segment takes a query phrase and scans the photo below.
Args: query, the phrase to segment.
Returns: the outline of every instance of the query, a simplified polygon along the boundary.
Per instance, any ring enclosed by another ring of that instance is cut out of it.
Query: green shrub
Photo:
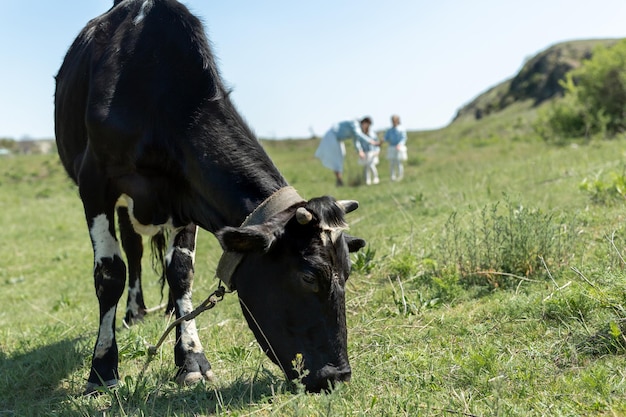
[[[621,41],[610,47],[599,47],[594,50],[592,58],[586,61],[577,69],[567,74],[565,84],[567,92],[575,98],[592,117],[597,129],[604,123],[609,132],[613,133],[623,130],[626,126],[626,121],[623,116],[626,108],[626,41]]]
[[[452,214],[445,225],[437,250],[438,262],[444,268],[457,268],[460,278],[467,284],[490,285],[496,287],[502,286],[513,278],[516,283],[521,278],[533,276],[539,272],[543,273],[543,261],[550,266],[559,266],[566,257],[573,241],[572,228],[567,225],[563,219],[557,219],[553,213],[545,213],[538,209],[527,208],[520,204],[514,204],[505,195],[504,204],[496,203],[486,206],[476,215],[470,217],[465,225],[459,219],[456,212]]]
[[[595,48],[591,59],[583,61],[582,65],[578,68],[569,72],[561,83],[565,91],[564,98],[556,102],[550,107],[539,112],[539,117],[534,126],[536,132],[545,140],[549,142],[559,143],[580,137],[588,137],[592,135],[610,136],[626,130],[626,40],[622,40],[611,47],[599,46]]]
[[[576,100],[568,96],[561,100],[555,101],[549,106],[539,110],[537,119],[533,125],[535,132],[548,143],[557,144],[563,144],[569,142],[572,138],[587,137],[590,130],[589,122],[585,116],[585,111]]]
[[[593,178],[584,178],[582,182],[579,184],[579,188],[588,194],[591,200],[594,204],[605,205],[610,205],[619,202],[623,202],[626,197],[626,168],[621,174],[614,172],[608,172],[608,179],[604,179],[601,172]]]

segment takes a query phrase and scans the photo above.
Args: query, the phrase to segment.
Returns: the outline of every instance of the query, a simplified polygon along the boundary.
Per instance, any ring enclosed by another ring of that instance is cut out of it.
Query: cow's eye
[[[314,275],[304,274],[302,277],[303,280],[306,284],[313,285],[317,283],[317,279]]]
[[[319,290],[319,281],[317,277],[313,274],[303,274],[302,277],[302,281],[305,287],[310,291],[314,292],[318,292]]]

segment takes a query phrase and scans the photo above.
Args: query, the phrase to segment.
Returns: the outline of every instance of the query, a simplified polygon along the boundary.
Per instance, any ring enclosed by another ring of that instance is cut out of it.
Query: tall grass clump
[[[546,213],[539,209],[527,207],[514,203],[506,195],[504,200],[484,206],[478,213],[468,214],[466,218],[460,218],[456,212],[450,216],[444,226],[435,255],[442,271],[456,270],[462,283],[469,285],[488,285],[494,287],[501,287],[509,282],[544,274],[545,267],[553,268],[561,266],[571,253],[574,235],[572,226],[563,218],[558,218],[555,213]]]
[[[428,257],[419,257],[410,251],[402,250],[391,255],[387,261],[386,276],[392,290],[392,298],[397,309],[397,313],[404,316],[417,314],[426,309],[433,308],[445,304],[452,304],[463,296],[463,289],[460,284],[456,271],[445,268],[439,268],[437,261]]]
[[[626,354],[626,274],[624,269],[626,265],[626,260],[623,253],[624,241],[620,236],[624,232],[616,230],[609,236],[605,236],[609,249],[609,264],[587,271],[572,268],[578,277],[579,298],[585,300],[585,305],[594,307],[587,307],[588,314],[582,315],[585,323],[585,332],[589,332],[577,348],[584,353],[600,356],[608,354]],[[576,311],[584,311],[581,307]],[[574,293],[573,289],[570,293]],[[583,304],[579,302],[579,306]]]

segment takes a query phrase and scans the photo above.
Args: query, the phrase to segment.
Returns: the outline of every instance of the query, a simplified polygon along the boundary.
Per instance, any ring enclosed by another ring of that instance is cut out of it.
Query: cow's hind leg
[[[121,242],[127,258],[128,268],[128,294],[126,312],[124,321],[128,326],[142,320],[146,313],[146,308],[144,300],[141,279],[142,270],[141,265],[141,261],[143,254],[143,244],[141,235],[137,234],[132,225],[127,207],[119,207],[117,211]]]
[[[118,379],[118,351],[115,334],[115,321],[117,304],[124,290],[126,272],[126,268],[122,258],[120,247],[115,235],[114,214],[114,207],[116,199],[111,196],[107,196],[107,187],[102,175],[94,168],[95,164],[91,161],[83,164],[79,181],[79,189],[84,208],[94,252],[94,282],[96,293],[99,303],[99,330],[93,353],[91,369],[85,393],[88,394],[95,391],[98,386],[116,386]]]
[[[193,310],[192,297],[192,288],[194,269],[195,247],[197,228],[192,224],[173,233],[166,257],[166,276],[170,289],[170,296],[174,301],[174,307],[177,319]],[[181,322],[176,329],[175,362],[179,369],[176,376],[177,382],[182,385],[193,384],[203,379],[212,380],[213,376],[210,364],[206,358],[197,331],[195,320]]]

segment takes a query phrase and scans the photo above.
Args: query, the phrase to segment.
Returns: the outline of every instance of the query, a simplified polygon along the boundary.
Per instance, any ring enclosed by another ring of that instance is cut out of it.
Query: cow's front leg
[[[108,188],[106,178],[98,169],[95,161],[88,158],[83,164],[79,176],[79,190],[83,203],[94,254],[94,266],[93,270],[95,290],[99,303],[99,330],[93,353],[91,369],[86,388],[85,394],[93,392],[100,386],[115,386],[118,381],[118,351],[115,334],[115,324],[117,304],[124,290],[126,275],[126,268],[122,259],[120,247],[115,234],[114,214],[116,197],[111,194]]]
[[[174,307],[177,319],[193,311],[192,296],[192,287],[194,270],[195,248],[197,229],[195,225],[191,224],[173,234],[171,242],[166,255],[166,275],[170,290],[170,296],[174,302]],[[182,321],[176,328],[175,363],[179,368],[175,380],[182,385],[194,384],[202,379],[213,380],[213,375],[210,364],[204,353],[197,331],[195,320]]]
[[[104,213],[92,217],[88,220],[89,230],[93,245],[94,253],[94,282],[99,305],[99,311],[100,315],[98,336],[94,349],[92,360],[92,365],[85,394],[95,391],[97,387],[104,385],[109,387],[117,385],[118,375],[118,351],[115,334],[115,321],[117,304],[124,290],[126,270],[114,232],[112,212],[108,215]]]

